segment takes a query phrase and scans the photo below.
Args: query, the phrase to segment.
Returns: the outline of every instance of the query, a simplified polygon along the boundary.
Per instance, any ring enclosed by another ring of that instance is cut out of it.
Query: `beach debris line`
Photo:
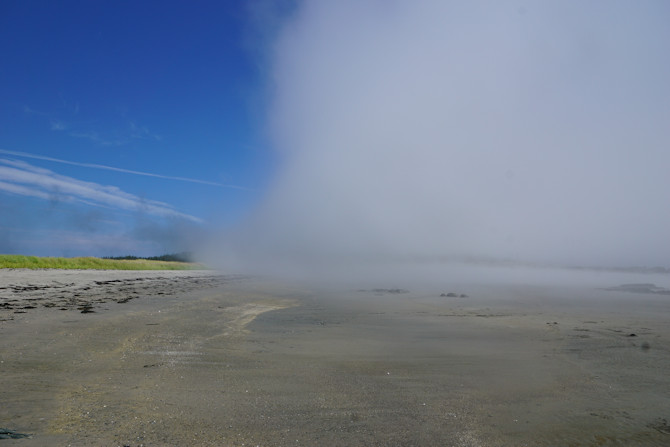
[[[652,283],[634,283],[630,284],[624,284],[614,287],[604,288],[604,290],[609,291],[620,291],[634,293],[645,293],[663,295],[670,295],[670,289],[658,286]]]
[[[66,283],[55,281],[43,284],[0,284],[0,321],[11,319],[3,314],[25,313],[29,310],[41,307],[65,310],[77,310],[84,314],[95,313],[94,306],[110,302],[122,304],[137,298],[162,295],[169,295],[194,290],[214,288],[229,282],[244,280],[249,277],[238,275],[196,274],[177,275],[164,273],[159,276],[138,272],[139,277],[128,277],[104,280],[100,279]],[[22,281],[19,275],[15,281]]]
[[[660,418],[655,421],[647,425],[650,428],[652,428],[664,434],[670,435],[670,426],[665,418]]]
[[[0,439],[16,439],[29,438],[32,436],[28,434],[19,433],[13,430],[8,429],[4,428],[0,428]]]
[[[85,314],[88,313],[95,313],[95,312],[92,305],[93,304],[87,303],[80,306],[77,309],[81,311],[81,313]]]

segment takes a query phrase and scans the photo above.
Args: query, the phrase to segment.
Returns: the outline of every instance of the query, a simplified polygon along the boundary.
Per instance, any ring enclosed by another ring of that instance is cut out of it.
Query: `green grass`
[[[71,258],[49,257],[43,257],[16,255],[0,255],[0,268],[56,269],[97,269],[120,270],[186,270],[207,269],[202,264],[194,263],[148,260],[144,259],[128,260],[124,260],[104,259],[92,257],[77,257]]]

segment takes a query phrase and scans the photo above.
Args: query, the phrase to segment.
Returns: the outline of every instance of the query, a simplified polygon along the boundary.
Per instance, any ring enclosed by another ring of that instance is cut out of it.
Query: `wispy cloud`
[[[49,114],[45,112],[34,109],[27,105],[23,105],[22,109],[25,114],[32,115],[45,116],[49,116]]]
[[[88,234],[77,231],[59,230],[45,230],[39,231],[31,230],[22,242],[27,245],[39,247],[47,250],[60,251],[64,245],[69,248],[72,252],[79,253],[86,255],[94,255],[99,252],[114,253],[122,252],[129,253],[133,253],[137,252],[138,246],[138,240],[128,235],[115,233],[107,234]],[[150,246],[153,244],[142,244]]]
[[[63,121],[57,120],[52,120],[50,124],[50,129],[54,131],[61,131],[66,130],[67,126],[66,125]]]
[[[40,198],[47,200],[50,198],[49,194],[39,190],[21,185],[0,181],[0,190],[14,194],[20,195],[29,196]]]
[[[123,139],[117,139],[101,136],[98,132],[94,131],[74,131],[69,133],[70,136],[77,138],[83,139],[87,139],[98,144],[105,146],[119,146],[123,145],[127,143],[127,141]]]
[[[162,136],[154,133],[149,130],[146,126],[141,126],[131,121],[129,123],[130,137],[134,139],[145,139],[149,140],[162,141]]]
[[[164,138],[160,135],[150,131],[148,127],[130,121],[125,128],[114,131],[115,132],[103,133],[92,130],[85,131],[81,130],[75,130],[69,133],[70,136],[82,139],[87,139],[98,144],[105,146],[121,146],[129,143],[134,140],[160,141]],[[62,130],[66,127],[55,127],[52,120],[51,130]]]
[[[94,256],[136,253],[154,253],[161,252],[162,247],[154,241],[140,240],[122,231],[113,231],[109,233],[91,233],[62,229],[40,229],[30,228],[26,229],[9,227],[0,227],[0,229],[11,233],[15,241],[19,242],[25,253],[31,253],[57,256],[61,255]]]
[[[102,130],[96,126],[92,126],[90,122],[83,122],[79,120],[74,122],[69,120],[79,114],[80,108],[79,103],[71,103],[64,100],[60,113],[54,113],[37,110],[27,105],[22,106],[24,114],[42,117],[47,119],[50,130],[59,132],[68,130],[67,134],[73,138],[84,139],[103,146],[120,146],[128,144],[133,140],[161,141],[163,136],[150,130],[147,126],[138,123],[125,117],[125,112],[121,114],[126,124],[116,122],[116,126]]]
[[[97,164],[76,162],[45,156],[18,151],[13,151],[0,149],[0,153],[13,156],[41,160],[82,167],[106,170],[117,172],[165,179],[170,180],[182,181],[200,184],[243,190],[249,190],[249,188],[230,184],[226,184],[178,176],[170,176],[147,172],[130,170],[111,166]]]
[[[138,211],[156,216],[179,218],[198,223],[203,222],[200,218],[179,212],[167,203],[144,199],[123,191],[117,187],[101,185],[96,183],[83,181],[70,177],[61,175],[49,170],[31,165],[26,162],[6,159],[0,159],[0,191],[47,200],[65,201],[132,211]]]

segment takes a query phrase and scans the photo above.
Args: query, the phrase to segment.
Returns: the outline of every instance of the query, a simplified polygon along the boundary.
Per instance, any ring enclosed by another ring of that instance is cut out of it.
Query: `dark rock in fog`
[[[409,293],[409,290],[397,288],[383,289],[385,288],[376,288],[374,289],[368,290],[362,289],[358,291],[361,292],[372,292],[376,294],[402,294]]]
[[[666,295],[670,295],[670,289],[663,288],[651,283],[635,283],[631,284],[625,284],[614,287],[606,288],[603,290],[612,291],[621,291],[635,293],[644,293]]]
[[[469,296],[465,294],[459,294],[454,292],[450,292],[448,293],[443,293],[439,296],[442,297],[455,297],[466,298]]]

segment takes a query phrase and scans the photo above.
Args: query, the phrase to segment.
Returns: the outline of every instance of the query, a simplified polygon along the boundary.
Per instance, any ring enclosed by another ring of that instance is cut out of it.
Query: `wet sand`
[[[587,285],[445,283],[442,287],[383,283],[368,287],[327,287],[200,272],[46,271],[0,270],[0,427],[33,435],[27,439],[0,439],[0,445],[145,446],[180,445],[225,446],[277,446],[318,445],[351,446],[662,446],[670,444],[670,327],[670,297],[638,289],[602,290],[620,285],[607,276]]]

